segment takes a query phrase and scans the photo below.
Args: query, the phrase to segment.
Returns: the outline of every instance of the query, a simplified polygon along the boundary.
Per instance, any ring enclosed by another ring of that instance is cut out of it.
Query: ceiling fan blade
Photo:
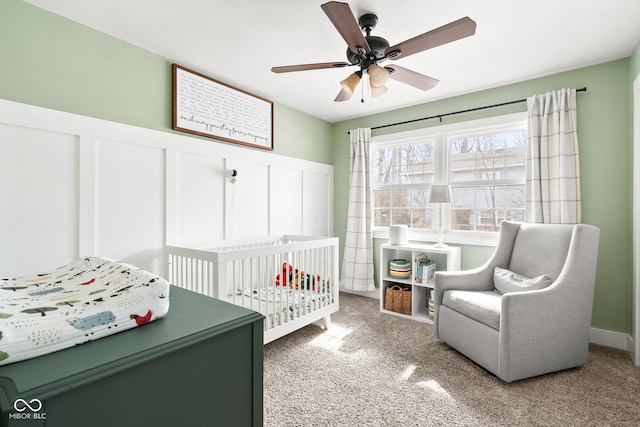
[[[385,55],[389,55],[389,59],[394,59],[403,58],[413,54],[458,40],[475,34],[476,22],[468,17],[465,17],[445,25],[390,47],[385,50]]]
[[[339,2],[332,1],[324,4],[321,7],[327,15],[331,21],[348,45],[351,51],[355,53],[370,53],[370,47],[363,34],[348,4]]]
[[[439,83],[439,80],[433,78],[416,72],[396,65],[395,64],[384,67],[386,68],[395,70],[388,76],[393,79],[425,91],[434,87]]]
[[[343,89],[342,89],[334,100],[334,102],[341,102],[349,100],[352,95]]]
[[[300,71],[314,70],[318,69],[337,68],[342,68],[347,66],[351,64],[344,62],[328,62],[324,63],[302,64],[298,65],[284,66],[271,67],[271,71],[275,73],[282,73]]]

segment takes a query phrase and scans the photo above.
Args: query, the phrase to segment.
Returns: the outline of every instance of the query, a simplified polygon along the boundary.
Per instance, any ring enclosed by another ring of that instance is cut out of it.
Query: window
[[[497,129],[493,131],[463,135],[458,134],[449,136],[446,141],[449,151],[449,183],[452,188],[451,219],[451,230],[490,231],[499,231],[499,225],[502,220],[524,221],[525,189],[525,166],[527,131],[517,127],[512,129]]]
[[[449,183],[452,191],[452,201],[450,206],[443,207],[443,224],[452,231],[497,232],[501,221],[505,219],[519,221],[524,220],[525,188],[525,165],[527,129],[525,113],[429,128],[373,138],[371,161],[374,227],[387,227],[393,224],[405,224],[414,229],[437,229],[437,209],[433,210],[428,202],[430,186],[436,183]]]
[[[431,139],[409,144],[383,145],[373,149],[372,158],[373,205],[374,226],[388,226],[394,224],[406,224],[413,228],[431,228],[431,209],[428,203],[430,185],[434,182],[435,174],[435,140]]]

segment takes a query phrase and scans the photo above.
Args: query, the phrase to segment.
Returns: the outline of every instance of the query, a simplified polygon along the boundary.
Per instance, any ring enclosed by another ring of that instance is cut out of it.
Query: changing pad
[[[9,279],[0,279],[0,365],[12,363],[64,349],[138,326],[162,317],[169,311],[169,284],[166,280],[139,268],[104,257],[87,257],[58,268],[50,273],[25,276]]]

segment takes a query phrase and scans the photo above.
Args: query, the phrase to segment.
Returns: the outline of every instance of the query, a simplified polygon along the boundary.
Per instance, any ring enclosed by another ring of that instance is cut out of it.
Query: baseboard
[[[602,345],[627,351],[631,351],[632,347],[632,340],[630,335],[628,334],[612,331],[595,328],[592,327],[590,333],[590,342],[596,344]]]
[[[628,350],[632,359],[632,360],[636,366],[640,366],[640,355],[635,351],[637,350],[635,346],[634,339],[632,335],[628,335]]]

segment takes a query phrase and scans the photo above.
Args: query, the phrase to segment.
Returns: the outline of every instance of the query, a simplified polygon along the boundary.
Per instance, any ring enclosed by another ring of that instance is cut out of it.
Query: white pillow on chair
[[[494,285],[495,291],[501,294],[513,292],[520,292],[543,289],[550,285],[552,281],[551,277],[547,275],[543,275],[533,278],[529,278],[500,267],[495,267],[494,272]]]

